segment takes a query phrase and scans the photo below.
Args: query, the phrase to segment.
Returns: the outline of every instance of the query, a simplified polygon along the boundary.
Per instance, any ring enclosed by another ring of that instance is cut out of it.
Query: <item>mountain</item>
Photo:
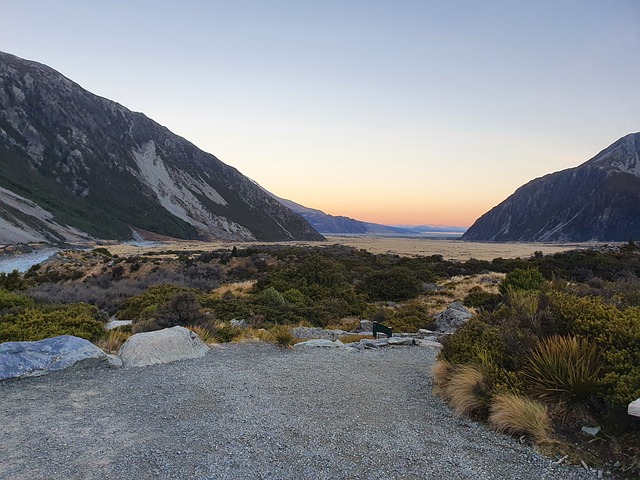
[[[348,217],[331,215],[317,209],[313,209],[283,198],[272,195],[281,203],[303,217],[318,231],[324,234],[364,234],[388,236],[399,235],[404,236],[461,235],[467,228],[462,227],[439,225],[393,225],[393,226],[361,221]]]
[[[640,238],[640,133],[632,133],[620,139],[588,161],[577,167],[550,174],[527,183],[504,201],[479,218],[463,235],[462,240],[497,241],[551,241],[555,242],[608,241],[626,241]]]
[[[349,217],[331,215],[319,210],[306,207],[290,200],[274,196],[278,201],[304,218],[318,231],[325,234],[369,234],[390,235],[394,234],[403,235],[413,234],[412,230],[408,228],[401,228],[373,223],[360,221]]]
[[[133,112],[113,101],[94,95],[49,67],[0,52],[0,242],[11,243],[22,241],[65,241],[90,238],[129,239],[139,231],[186,239],[263,240],[320,240],[324,238],[301,217],[275,200],[239,172],[140,113]]]

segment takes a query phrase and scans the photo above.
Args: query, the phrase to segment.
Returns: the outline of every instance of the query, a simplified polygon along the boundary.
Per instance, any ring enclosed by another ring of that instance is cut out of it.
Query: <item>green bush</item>
[[[13,270],[12,272],[8,273],[0,272],[0,289],[8,290],[9,291],[24,290],[30,286],[32,283],[25,279],[23,275],[17,270]]]
[[[472,307],[490,311],[495,310],[501,301],[500,295],[487,292],[481,287],[477,286],[472,288],[463,300],[463,304],[468,307]]]
[[[121,306],[116,313],[116,319],[138,320],[149,319],[155,317],[159,308],[170,301],[178,292],[188,292],[189,289],[170,284],[162,284],[150,288],[144,293],[128,298]]]
[[[359,292],[367,295],[370,300],[375,301],[401,301],[415,298],[421,292],[421,283],[415,273],[407,268],[401,267],[393,267],[387,270],[377,271],[366,276],[358,286]]]
[[[35,341],[61,335],[71,335],[95,341],[105,335],[104,323],[100,321],[97,308],[86,304],[72,304],[63,306],[49,306],[38,309],[34,308],[28,308],[21,312],[0,317],[0,342],[15,341]]]
[[[537,268],[522,269],[517,268],[510,272],[509,272],[499,286],[500,291],[504,296],[510,290],[530,290],[537,291],[541,289],[545,283],[545,279]]]
[[[630,308],[621,310],[598,297],[581,297],[559,292],[551,292],[548,296],[552,313],[559,323],[566,325],[566,333],[587,338],[596,344],[602,353],[604,374],[601,383],[605,390],[605,398],[620,409],[640,396],[640,359],[640,308]]]
[[[26,296],[0,289],[0,313],[9,310],[15,310],[23,308],[30,307],[34,306],[34,300]]]

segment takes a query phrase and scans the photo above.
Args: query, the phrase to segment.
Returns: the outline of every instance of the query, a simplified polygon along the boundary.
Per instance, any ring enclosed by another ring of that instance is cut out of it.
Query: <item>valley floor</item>
[[[594,244],[525,243],[517,242],[489,243],[485,242],[470,242],[448,239],[436,239],[409,237],[393,237],[362,235],[354,235],[332,236],[326,235],[327,242],[274,242],[270,245],[315,246],[339,244],[366,250],[375,254],[388,253],[403,256],[420,256],[441,255],[446,259],[465,261],[474,258],[480,260],[492,260],[499,257],[506,258],[529,258],[538,250],[545,255],[579,248],[586,248]],[[254,245],[264,245],[264,242],[208,242],[186,241],[173,241],[154,244],[137,245],[129,243],[116,244],[107,246],[111,253],[119,255],[129,255],[150,252],[189,250],[199,250],[208,251],[236,246],[241,249]]]
[[[437,352],[432,348],[402,347],[363,352],[282,350],[260,342],[217,346],[203,358],[164,365],[114,370],[65,371],[49,376],[1,383],[0,391],[0,479],[233,479],[244,478],[293,479],[359,478],[374,479],[460,479],[571,479],[594,478],[594,473],[580,468],[556,465],[516,439],[498,434],[469,420],[455,417],[448,407],[432,394],[431,368]]]

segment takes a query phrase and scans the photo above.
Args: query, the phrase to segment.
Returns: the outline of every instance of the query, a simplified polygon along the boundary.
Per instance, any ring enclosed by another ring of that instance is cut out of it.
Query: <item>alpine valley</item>
[[[306,220],[283,205],[241,173],[140,113],[133,112],[113,101],[94,95],[49,67],[0,52],[0,243],[32,242],[37,241],[64,242],[94,239],[127,239],[156,235],[183,239],[262,240],[320,240],[324,239]]]

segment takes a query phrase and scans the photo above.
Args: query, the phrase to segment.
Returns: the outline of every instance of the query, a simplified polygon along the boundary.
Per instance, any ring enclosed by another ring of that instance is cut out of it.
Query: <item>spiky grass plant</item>
[[[271,329],[269,333],[271,334],[276,345],[283,347],[287,347],[293,344],[295,340],[296,340],[289,327],[284,325],[277,325]]]
[[[98,346],[108,353],[114,353],[118,351],[122,345],[132,334],[130,333],[114,329],[109,331],[105,338],[101,339],[98,343]]]
[[[212,331],[208,328],[203,326],[195,325],[185,327],[197,334],[200,339],[206,344],[216,343],[216,338]]]
[[[537,443],[548,442],[550,438],[551,426],[550,418],[546,406],[534,400],[516,394],[506,393],[495,395],[491,404],[489,420],[490,425],[498,431],[511,434],[524,434],[531,435]]]
[[[484,374],[478,367],[471,365],[461,365],[456,367],[449,380],[443,388],[445,398],[446,398],[456,414],[460,416],[468,415],[479,412],[486,407],[489,396],[489,391],[487,381]]]
[[[598,389],[598,382],[602,369],[602,358],[597,346],[591,343],[585,338],[555,335],[538,342],[537,346],[531,351],[528,364],[525,369],[525,375],[529,382],[532,395],[545,402],[559,405],[563,408],[583,403],[596,393]]]

